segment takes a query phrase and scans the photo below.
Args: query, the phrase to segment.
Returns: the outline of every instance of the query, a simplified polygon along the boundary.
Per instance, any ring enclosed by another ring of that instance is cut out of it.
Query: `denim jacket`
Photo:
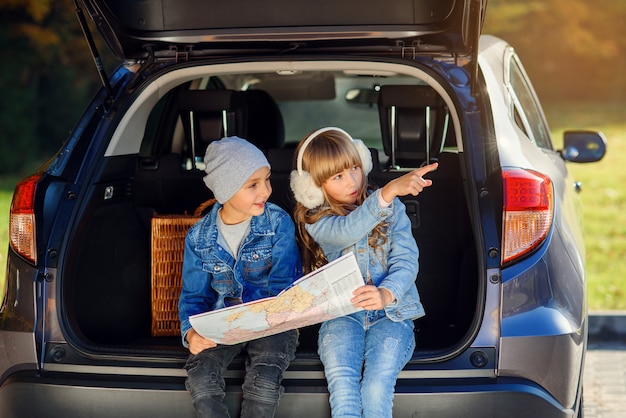
[[[182,277],[182,289],[179,301],[179,314],[183,344],[187,346],[185,336],[191,327],[189,317],[192,315],[222,308],[229,306],[228,300],[239,300],[247,302],[277,295],[302,275],[302,264],[296,241],[294,224],[287,212],[274,204],[267,202],[263,214],[252,218],[249,235],[243,239],[237,258],[233,257],[218,241],[217,215],[222,204],[216,203],[209,213],[189,229],[185,242]]]
[[[377,190],[366,199],[364,203],[346,216],[325,216],[313,224],[307,224],[306,229],[315,241],[319,244],[329,261],[333,260],[350,251],[354,252],[361,272],[365,280],[371,279],[375,286],[389,290],[396,299],[384,308],[388,318],[394,321],[419,318],[425,314],[420,300],[415,282],[418,271],[418,263],[419,251],[411,231],[410,221],[406,213],[404,204],[396,197],[391,205],[385,208],[380,207],[378,196],[381,190]],[[376,251],[368,245],[368,236],[375,226],[384,220],[389,223],[386,233],[387,241],[382,247],[384,252]]]

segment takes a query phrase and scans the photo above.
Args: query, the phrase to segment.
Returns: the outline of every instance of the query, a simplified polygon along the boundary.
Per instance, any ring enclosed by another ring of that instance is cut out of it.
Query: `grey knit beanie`
[[[261,150],[242,138],[233,136],[223,138],[218,141],[211,142],[207,148],[204,159],[206,175],[203,179],[205,183],[213,193],[218,202],[222,204],[226,202],[239,190],[255,171],[265,166],[270,168],[270,164]]]

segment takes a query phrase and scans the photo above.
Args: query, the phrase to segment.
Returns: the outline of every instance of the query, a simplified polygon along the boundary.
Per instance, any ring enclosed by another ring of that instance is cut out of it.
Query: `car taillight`
[[[17,253],[34,263],[37,261],[36,246],[36,230],[34,210],[34,201],[37,184],[40,179],[41,175],[33,175],[23,180],[17,184],[13,197],[10,210],[10,244]]]
[[[515,168],[504,168],[502,173],[503,183],[503,223],[502,264],[506,263],[533,250],[545,239],[552,224],[554,201],[552,183],[549,177],[537,172]]]

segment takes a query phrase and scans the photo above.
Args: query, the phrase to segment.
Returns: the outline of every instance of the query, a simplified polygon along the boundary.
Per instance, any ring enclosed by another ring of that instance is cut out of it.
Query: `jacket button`
[[[220,270],[219,266],[215,265],[214,267],[214,271],[219,271]]]
[[[252,257],[255,261],[259,259],[258,253],[257,255],[256,253],[252,255],[254,256]]]

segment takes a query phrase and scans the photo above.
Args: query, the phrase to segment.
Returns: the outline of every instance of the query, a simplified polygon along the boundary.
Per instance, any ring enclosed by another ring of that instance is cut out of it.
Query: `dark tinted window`
[[[514,55],[510,59],[509,75],[510,91],[513,97],[515,120],[518,125],[538,147],[549,149],[553,149],[550,133],[541,108],[537,100],[532,87],[523,69],[516,56]]]

